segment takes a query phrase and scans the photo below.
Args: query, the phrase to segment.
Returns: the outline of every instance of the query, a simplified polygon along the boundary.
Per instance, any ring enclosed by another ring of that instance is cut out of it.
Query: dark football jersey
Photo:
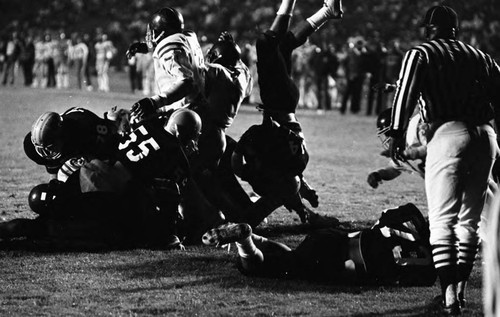
[[[243,155],[252,172],[261,175],[300,175],[304,170],[307,164],[307,155],[302,138],[288,128],[283,126],[264,124],[251,126],[242,136],[239,141],[235,151]]]
[[[118,160],[131,172],[133,176],[146,182],[150,182],[153,178],[162,178],[172,180],[179,184],[184,183],[188,176],[190,170],[188,161],[177,138],[165,130],[161,121],[157,120],[149,120],[141,123],[134,131],[127,135],[122,137],[118,146]]]
[[[34,146],[31,142],[31,132],[26,136],[24,142],[24,148],[27,156],[40,165],[45,165],[49,173],[56,173],[61,166],[67,161],[72,158],[83,158],[88,161],[97,158],[103,160],[113,158],[115,154],[119,138],[119,136],[116,132],[116,128],[113,122],[109,120],[101,118],[91,111],[81,108],[74,107],[69,109],[61,115],[63,119],[63,135],[64,139],[61,157],[55,160],[49,160],[42,157],[36,152]]]
[[[397,208],[385,210],[379,220],[372,228],[361,231],[360,238],[361,253],[364,260],[367,277],[378,283],[393,283],[403,285],[432,285],[436,278],[436,273],[434,268],[429,240],[429,229],[426,221],[420,212],[413,204],[410,203]]]

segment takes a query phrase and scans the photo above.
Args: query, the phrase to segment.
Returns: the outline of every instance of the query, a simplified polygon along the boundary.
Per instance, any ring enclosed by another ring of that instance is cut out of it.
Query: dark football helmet
[[[458,30],[458,17],[456,12],[450,7],[442,5],[432,7],[427,11],[421,26],[425,28],[425,34],[427,39],[432,39],[436,36],[455,37]]]
[[[234,41],[231,35],[227,32],[223,32],[220,36],[217,42],[212,46],[208,52],[206,57],[206,61],[210,63],[216,63],[226,67],[234,67],[240,58],[241,54],[241,50],[237,44]]]
[[[195,112],[189,109],[185,108],[181,108],[174,111],[170,117],[165,127],[165,130],[177,137],[179,141],[183,147],[185,151],[188,156],[198,150],[197,144],[199,137],[201,133],[202,123],[200,116]]]
[[[389,137],[387,134],[390,129],[392,112],[392,108],[389,108],[384,110],[378,115],[377,122],[377,134],[381,141],[384,147],[384,148],[388,148],[389,144],[388,145]]]
[[[184,29],[184,21],[183,17],[180,12],[173,8],[169,7],[166,7],[159,10],[152,15],[150,22],[147,27],[146,39],[146,43],[150,49],[154,48],[162,39],[168,36],[173,34],[182,32]]]
[[[63,133],[62,129],[63,119],[57,112],[45,112],[34,123],[31,130],[31,140],[38,154],[45,159],[58,159],[62,154],[63,138],[62,140]]]
[[[28,199],[29,206],[32,211],[40,215],[46,214],[49,212],[52,203],[56,197],[55,193],[51,188],[50,184],[43,183],[45,184],[40,184],[36,186],[30,191]]]

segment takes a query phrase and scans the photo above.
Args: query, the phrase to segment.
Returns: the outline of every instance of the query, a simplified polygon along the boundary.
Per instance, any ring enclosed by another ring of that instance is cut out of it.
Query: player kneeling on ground
[[[336,229],[323,229],[308,235],[297,248],[293,249],[279,242],[273,241],[253,233],[250,225],[244,223],[224,225],[209,231],[203,236],[203,242],[207,245],[222,245],[235,242],[238,250],[238,268],[243,274],[251,276],[293,279],[303,279],[340,284],[389,285],[412,286],[432,286],[436,280],[436,274],[432,261],[432,256],[429,241],[429,225],[417,207],[410,203],[397,208],[385,210],[380,218],[372,227],[355,232],[347,232]]]

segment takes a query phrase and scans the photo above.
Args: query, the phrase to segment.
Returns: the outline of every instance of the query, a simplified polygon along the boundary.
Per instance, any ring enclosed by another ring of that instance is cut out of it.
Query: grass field
[[[236,252],[234,247],[229,251],[200,246],[189,246],[186,251],[163,251],[142,249],[98,252],[51,252],[45,249],[41,251],[3,243],[0,247],[0,316],[437,316],[438,309],[432,298],[439,293],[439,286],[415,288],[334,286],[301,281],[249,278],[240,274],[235,267]],[[375,117],[347,115],[342,117],[337,111],[320,115],[313,112],[300,111],[298,115],[306,135],[311,158],[305,175],[320,195],[319,213],[339,217],[343,226],[354,229],[373,223],[384,209],[413,201],[426,215],[427,211],[422,179],[416,176],[405,175],[374,190],[366,182],[367,173],[372,169],[384,166],[388,161],[379,156],[380,143],[375,134]],[[49,180],[44,168],[36,165],[23,155],[22,140],[34,120],[45,110],[62,111],[72,106],[85,107],[100,114],[114,106],[129,108],[139,96],[122,93],[103,94],[94,92],[43,90],[16,87],[0,89],[0,219],[5,220],[21,217],[34,217],[27,205],[27,194],[34,185]],[[270,216],[267,223],[258,228],[257,233],[296,246],[311,228],[300,224],[297,216],[280,208]],[[463,316],[482,316],[481,273],[479,259],[469,286],[469,305]],[[244,106],[228,133],[236,139],[251,125],[259,121],[261,117],[253,107]]]

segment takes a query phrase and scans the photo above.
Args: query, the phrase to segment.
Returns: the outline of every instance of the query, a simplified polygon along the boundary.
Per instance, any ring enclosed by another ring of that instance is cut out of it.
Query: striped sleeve
[[[418,49],[412,49],[405,54],[397,83],[397,88],[393,104],[391,130],[394,135],[402,135],[406,130],[409,120],[415,108],[420,92],[420,81],[422,68],[425,58],[425,51]]]

